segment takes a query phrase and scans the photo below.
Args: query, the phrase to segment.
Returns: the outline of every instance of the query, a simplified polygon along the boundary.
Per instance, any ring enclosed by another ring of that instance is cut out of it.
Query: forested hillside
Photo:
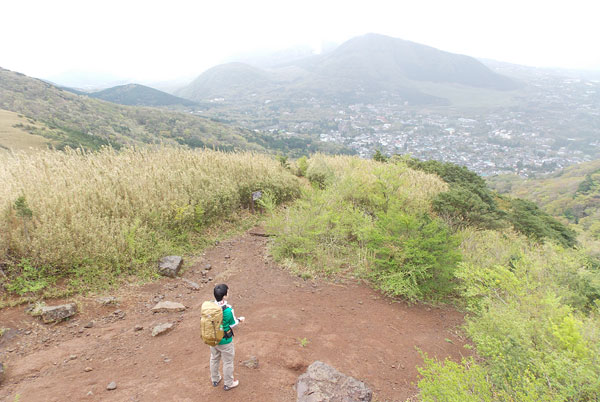
[[[201,147],[216,148],[226,150],[254,150],[298,154],[306,153],[307,149],[340,151],[339,147],[320,143],[305,136],[288,137],[284,134],[263,133],[228,125],[193,115],[154,108],[125,106],[77,95],[60,89],[40,80],[35,79],[4,69],[0,69],[0,108],[21,114],[35,122],[41,122],[42,128],[34,124],[27,127],[30,133],[43,136],[51,140],[57,148],[61,149],[67,146],[94,149],[107,145],[118,148],[124,145],[159,144],[185,145],[192,148]]]
[[[491,186],[495,188],[500,192],[527,199],[537,203],[545,211],[564,220],[569,222],[592,241],[600,241],[600,161],[594,161],[569,167],[550,176],[533,179],[523,179],[516,176],[502,176],[494,177],[489,180]],[[595,251],[600,252],[600,248]]]

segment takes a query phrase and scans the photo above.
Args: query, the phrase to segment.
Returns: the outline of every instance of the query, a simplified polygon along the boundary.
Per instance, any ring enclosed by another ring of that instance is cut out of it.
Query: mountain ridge
[[[151,87],[140,84],[131,83],[117,86],[94,92],[87,94],[88,96],[119,104],[133,106],[154,106],[152,107],[181,105],[184,106],[193,106],[197,103],[187,99],[181,98],[156,89]]]
[[[422,91],[418,85],[422,82],[458,85],[475,89],[512,90],[520,87],[516,81],[496,73],[474,58],[469,56],[454,54],[416,43],[377,34],[368,34],[348,40],[335,49],[324,54],[310,56],[268,69],[263,69],[243,63],[229,63],[216,66],[199,75],[191,84],[176,91],[176,95],[195,101],[204,101],[214,96],[235,102],[256,97],[262,101],[274,95],[284,94],[289,98],[313,97],[340,100],[349,102],[366,101],[386,97],[413,104],[428,105],[448,105],[448,100],[434,93]]]

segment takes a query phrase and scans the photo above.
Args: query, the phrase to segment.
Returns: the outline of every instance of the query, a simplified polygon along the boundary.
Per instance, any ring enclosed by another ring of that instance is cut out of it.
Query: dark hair
[[[228,286],[225,284],[219,284],[215,286],[214,291],[214,296],[217,301],[222,301],[223,297],[227,295],[228,291]]]

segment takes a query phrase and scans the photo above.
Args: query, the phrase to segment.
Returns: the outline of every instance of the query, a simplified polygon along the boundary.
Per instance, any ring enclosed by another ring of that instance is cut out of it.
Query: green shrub
[[[418,383],[420,391],[419,396],[421,401],[426,402],[454,401],[459,402],[491,402],[497,400],[494,396],[493,387],[488,381],[486,372],[484,368],[478,365],[471,359],[463,359],[461,364],[452,361],[447,358],[443,363],[435,359],[428,358],[425,354],[424,359],[425,366],[417,368],[421,377]]]
[[[440,193],[432,203],[434,211],[451,222],[455,227],[473,226],[485,229],[501,228],[503,224],[501,211],[496,208],[495,204],[490,204],[483,201],[478,193],[460,185],[453,185],[448,192]]]
[[[458,288],[467,308],[473,313],[467,319],[466,331],[476,347],[478,355],[484,359],[482,365],[486,370],[495,393],[502,396],[499,400],[568,400],[589,401],[600,393],[600,369],[597,363],[600,357],[600,321],[596,312],[600,279],[600,273],[584,252],[550,244],[538,245],[514,234],[489,231],[477,233],[467,230],[462,233],[464,261],[457,267]]]
[[[297,167],[297,176],[301,177],[305,177],[307,173],[308,165],[308,160],[306,156],[302,156],[296,161]]]
[[[406,213],[395,204],[391,208],[378,214],[374,225],[368,236],[368,248],[372,252],[373,276],[377,287],[386,293],[395,296],[402,296],[412,301],[428,298],[442,298],[453,291],[453,272],[460,257],[457,247],[459,242],[457,237],[453,236],[445,224],[424,214],[417,216]]]
[[[32,266],[29,260],[23,259],[20,263],[13,267],[12,272],[9,272],[12,279],[6,286],[6,289],[19,295],[24,295],[28,293],[35,293],[47,287],[52,281],[47,268]]]
[[[573,247],[576,243],[576,233],[542,210],[533,202],[521,199],[510,199],[509,210],[507,218],[516,230],[535,240],[540,241],[547,239],[551,239],[566,247]]]

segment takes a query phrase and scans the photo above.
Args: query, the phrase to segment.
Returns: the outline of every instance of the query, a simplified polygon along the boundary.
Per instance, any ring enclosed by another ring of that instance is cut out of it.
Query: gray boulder
[[[176,277],[183,263],[182,257],[178,256],[168,256],[160,259],[159,264],[159,274],[173,278]]]
[[[167,312],[177,312],[186,310],[186,306],[182,304],[177,302],[166,301],[162,301],[158,303],[152,308],[152,313]]]
[[[55,306],[47,306],[41,307],[40,314],[44,323],[59,322],[76,314],[77,312],[77,305],[74,303],[67,304]]]
[[[1,385],[4,379],[5,373],[5,371],[3,363],[0,363],[0,385]]]
[[[173,324],[171,323],[165,323],[155,326],[152,330],[152,336],[154,337],[165,333],[169,331],[173,328]]]
[[[334,368],[320,361],[316,361],[310,365],[305,373],[299,376],[296,384],[297,392],[297,402],[319,402],[323,401],[336,402],[369,402],[372,398],[372,391],[362,382],[341,373]]]

